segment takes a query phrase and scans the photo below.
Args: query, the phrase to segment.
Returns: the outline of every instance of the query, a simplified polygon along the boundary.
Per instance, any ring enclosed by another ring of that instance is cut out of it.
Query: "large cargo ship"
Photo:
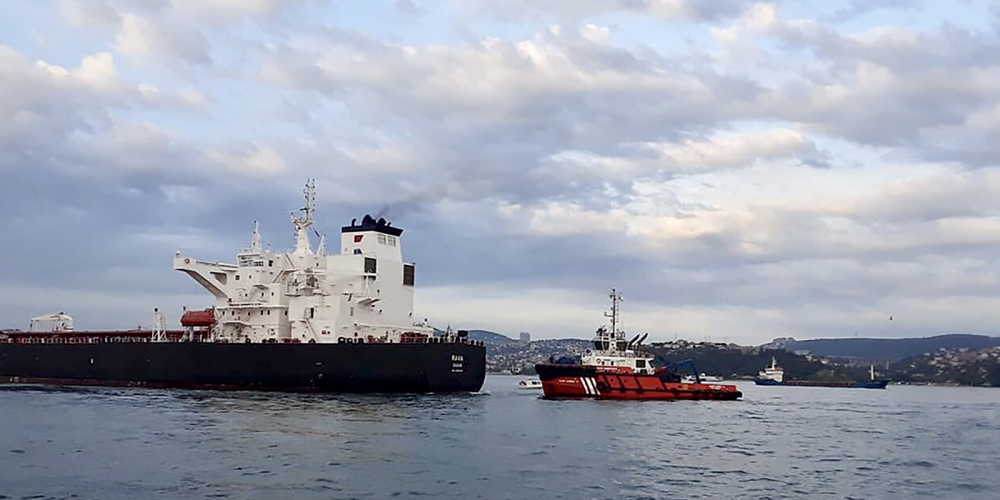
[[[485,345],[460,331],[438,334],[425,322],[413,321],[415,267],[402,259],[402,229],[369,216],[342,227],[339,254],[327,254],[325,237],[320,236],[317,248],[313,250],[309,233],[313,224],[315,189],[312,181],[305,188],[305,207],[291,217],[297,235],[294,252],[282,253],[264,249],[256,222],[250,246],[237,253],[235,264],[202,261],[177,253],[173,260],[174,269],[186,273],[215,297],[215,307],[182,313],[180,330],[166,330],[164,316],[156,310],[153,328],[116,331],[77,331],[70,316],[61,313],[35,318],[27,331],[9,330],[0,331],[0,382],[154,387],[349,392],[474,392],[480,390],[485,378]]]

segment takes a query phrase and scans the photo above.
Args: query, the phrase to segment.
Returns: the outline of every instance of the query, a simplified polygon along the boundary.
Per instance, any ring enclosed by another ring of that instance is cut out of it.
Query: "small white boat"
[[[723,377],[719,376],[708,375],[701,373],[699,377],[701,383],[718,382],[723,381]],[[697,383],[697,379],[692,375],[682,377],[682,382],[690,384]]]
[[[523,380],[519,381],[518,386],[521,389],[542,389],[542,382],[537,379],[530,379],[528,380]]]

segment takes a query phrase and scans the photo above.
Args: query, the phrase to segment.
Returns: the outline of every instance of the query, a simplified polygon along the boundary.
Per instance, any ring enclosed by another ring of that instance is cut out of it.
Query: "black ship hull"
[[[754,381],[756,385],[771,386],[787,386],[810,387],[856,388],[883,389],[887,387],[889,380],[849,381],[821,381],[799,380],[790,380],[779,382],[769,379],[764,379],[756,378]]]
[[[485,377],[485,350],[484,346],[465,343],[339,344],[248,344],[187,342],[145,343],[120,343],[66,344],[0,344],[0,382],[183,388],[320,392],[475,392],[481,388]]]

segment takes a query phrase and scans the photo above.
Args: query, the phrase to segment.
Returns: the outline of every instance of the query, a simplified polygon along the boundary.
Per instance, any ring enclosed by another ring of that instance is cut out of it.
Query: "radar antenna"
[[[294,212],[291,214],[293,223],[297,229],[303,229],[312,225],[314,221],[313,217],[315,208],[315,179],[310,179],[306,184],[303,192],[305,199],[305,206],[300,211],[304,215],[296,216]]]
[[[303,214],[298,216],[293,212],[291,214],[291,221],[296,230],[296,248],[294,254],[299,255],[308,255],[313,253],[310,248],[308,232],[305,230],[312,225],[314,221],[313,217],[315,206],[315,179],[310,179],[307,182],[303,191],[305,198],[305,206],[299,211]]]
[[[618,325],[619,323],[619,305],[622,300],[620,293],[613,288],[610,295],[612,302],[612,308],[610,313],[604,313],[605,317],[611,318],[611,332],[613,337],[615,338],[619,337]]]

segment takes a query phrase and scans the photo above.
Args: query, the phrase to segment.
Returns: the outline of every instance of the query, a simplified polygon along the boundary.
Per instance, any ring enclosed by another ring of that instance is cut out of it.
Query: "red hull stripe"
[[[656,375],[597,374],[596,377],[565,376],[542,381],[545,398],[568,398],[589,397],[605,399],[658,400],[686,399],[691,400],[734,400],[743,396],[733,385],[711,384],[689,384],[668,382],[664,383]]]

